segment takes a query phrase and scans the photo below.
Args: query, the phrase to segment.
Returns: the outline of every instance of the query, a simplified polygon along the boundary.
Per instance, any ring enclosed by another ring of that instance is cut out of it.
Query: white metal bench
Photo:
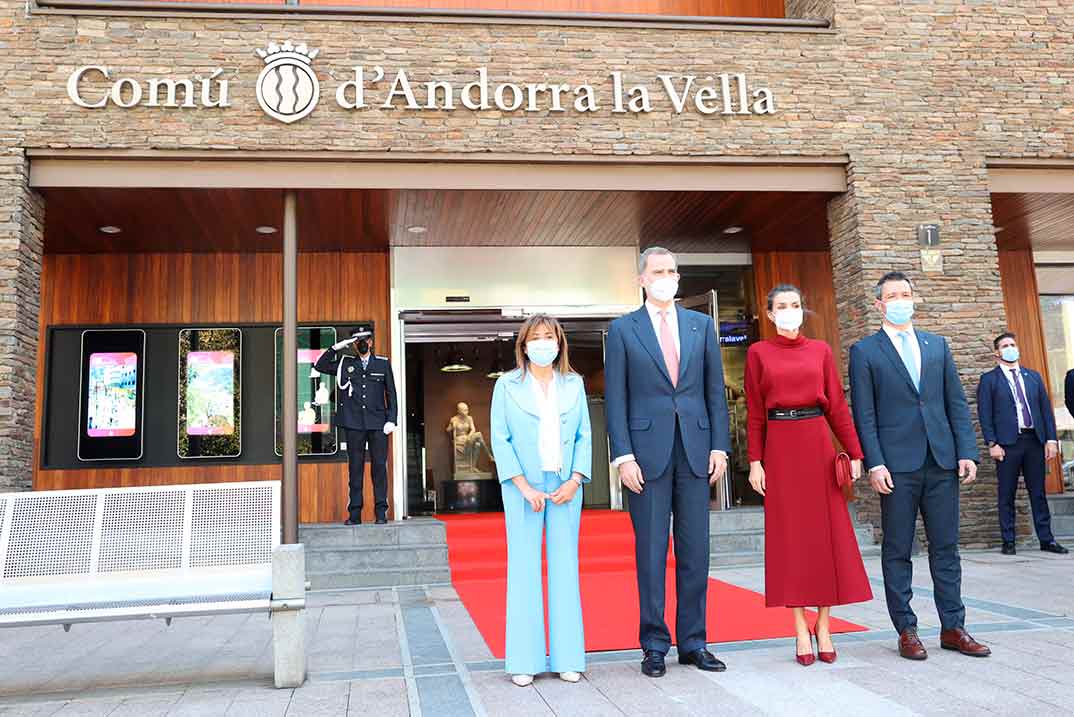
[[[0,627],[62,625],[68,631],[74,623],[135,619],[160,618],[170,624],[173,617],[255,612],[273,613],[276,686],[298,686],[305,680],[305,649],[304,640],[305,572],[302,546],[279,546],[279,482],[266,481],[197,485],[34,492],[0,494]]]

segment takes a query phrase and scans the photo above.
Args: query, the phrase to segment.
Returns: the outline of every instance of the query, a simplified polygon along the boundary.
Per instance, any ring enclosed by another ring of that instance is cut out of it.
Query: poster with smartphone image
[[[136,460],[142,457],[143,447],[142,427],[145,348],[145,332],[139,329],[102,330],[83,330],[81,340],[81,367],[79,405],[78,458],[83,461],[106,460]]]
[[[241,331],[236,328],[192,328],[179,331],[178,429],[177,452],[180,458],[221,458],[238,457],[241,453]]]

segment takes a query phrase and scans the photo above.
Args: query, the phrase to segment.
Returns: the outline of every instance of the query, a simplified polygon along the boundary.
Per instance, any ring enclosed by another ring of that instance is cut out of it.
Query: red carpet
[[[580,539],[580,577],[587,651],[599,651],[638,648],[638,609],[636,579],[633,556],[633,534],[628,513],[600,510],[585,510],[582,517]],[[438,515],[446,523],[452,583],[492,652],[498,658],[504,657],[507,552],[503,514],[487,513],[476,515]],[[709,641],[724,642],[793,636],[793,616],[786,608],[766,608],[762,594],[709,578],[707,628]],[[666,619],[674,637],[674,558],[669,554],[668,566]],[[865,627],[833,617],[832,632],[865,631]]]

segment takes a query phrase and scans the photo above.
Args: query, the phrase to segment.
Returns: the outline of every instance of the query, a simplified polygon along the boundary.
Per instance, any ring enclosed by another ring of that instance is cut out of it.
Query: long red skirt
[[[767,606],[807,607],[840,605],[870,600],[872,595],[845,500],[834,479],[835,452],[826,418],[820,417],[801,420],[776,420],[767,422],[764,466],[766,474],[765,519],[765,597]]]

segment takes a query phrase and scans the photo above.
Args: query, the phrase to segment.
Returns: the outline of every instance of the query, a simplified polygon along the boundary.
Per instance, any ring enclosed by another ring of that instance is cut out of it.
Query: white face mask
[[[652,281],[646,288],[647,293],[656,300],[662,302],[670,301],[674,298],[678,291],[678,279],[670,277],[665,277]]]
[[[526,352],[530,361],[536,365],[542,367],[550,366],[558,356],[558,342],[553,339],[539,339],[526,342]]]
[[[796,330],[802,325],[804,313],[802,308],[790,308],[783,309],[773,312],[774,316],[774,322],[777,328],[788,331],[792,331]]]

